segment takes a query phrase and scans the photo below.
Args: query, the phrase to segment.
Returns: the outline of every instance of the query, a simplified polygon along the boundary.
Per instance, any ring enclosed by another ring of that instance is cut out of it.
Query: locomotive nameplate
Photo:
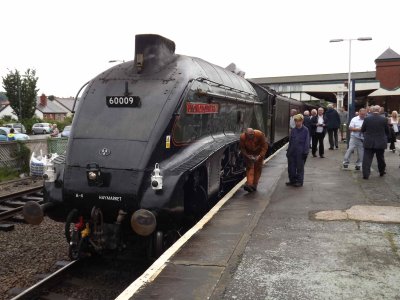
[[[219,113],[219,105],[216,103],[203,103],[187,102],[186,105],[186,113],[189,114],[215,114]]]
[[[108,107],[139,107],[141,106],[141,102],[140,97],[136,96],[106,96],[106,103]]]

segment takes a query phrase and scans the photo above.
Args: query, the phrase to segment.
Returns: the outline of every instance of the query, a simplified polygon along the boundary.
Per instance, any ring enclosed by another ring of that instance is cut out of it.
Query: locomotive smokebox
[[[144,34],[142,35],[136,35],[135,40],[135,62],[136,68],[138,73],[155,71],[161,68],[165,65],[171,62],[175,55],[175,43],[168,39],[159,35],[149,34]]]

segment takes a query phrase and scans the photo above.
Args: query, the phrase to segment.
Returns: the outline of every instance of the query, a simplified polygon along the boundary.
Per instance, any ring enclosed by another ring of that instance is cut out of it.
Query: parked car
[[[61,137],[68,137],[70,136],[71,126],[70,124],[69,126],[65,126],[64,129],[61,133]]]
[[[32,134],[49,134],[51,131],[51,124],[49,123],[34,123],[32,127]]]
[[[12,128],[4,127],[0,127],[0,141],[7,141],[7,135],[10,133],[10,129]],[[21,133],[15,133],[15,139],[18,140],[28,140],[30,139],[28,135]]]
[[[15,132],[22,133],[26,133],[26,129],[24,125],[20,123],[8,123],[10,124],[5,124],[4,127],[13,128],[14,128]]]

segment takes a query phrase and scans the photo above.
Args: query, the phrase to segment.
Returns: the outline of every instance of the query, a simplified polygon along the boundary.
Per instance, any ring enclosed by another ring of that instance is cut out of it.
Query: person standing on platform
[[[263,162],[266,153],[268,149],[268,144],[267,144],[265,136],[263,132],[259,130],[255,130],[251,128],[247,128],[245,132],[241,134],[240,139],[240,148],[241,152],[245,159],[246,165],[246,171],[247,181],[243,188],[248,192],[252,192],[256,191],[259,179],[261,175]]]
[[[344,139],[344,134],[347,130],[347,125],[348,113],[343,106],[339,111],[340,121],[340,128],[341,142],[346,141],[345,137]]]
[[[377,158],[378,168],[380,176],[384,176],[386,173],[386,165],[384,157],[384,152],[387,147],[387,135],[389,134],[388,123],[387,119],[379,115],[380,113],[380,106],[376,105],[371,108],[372,115],[364,119],[361,131],[364,135],[364,154],[362,163],[363,179],[368,179],[370,175],[370,169],[374,155],[375,153]]]
[[[326,126],[328,133],[329,142],[330,146],[329,150],[334,150],[334,146],[337,150],[338,148],[338,130],[340,126],[340,117],[338,112],[334,109],[332,104],[330,104],[326,107],[328,108],[325,114],[325,116],[327,120]]]
[[[310,138],[310,147],[312,150],[313,146],[313,142],[314,142],[317,140],[312,137],[315,135],[315,131],[316,127],[312,125],[314,124],[313,123],[312,118],[316,116],[317,116],[317,111],[316,109],[312,109],[311,111],[310,122],[311,123],[310,126],[309,130]]]
[[[394,154],[396,149],[395,146],[396,141],[399,133],[398,120],[398,115],[397,111],[392,111],[391,117],[389,119],[389,127],[390,133],[389,135],[390,149]]]
[[[363,159],[364,151],[363,143],[364,137],[361,132],[361,128],[365,118],[366,114],[366,109],[363,108],[359,110],[359,115],[354,117],[351,121],[349,125],[350,137],[349,143],[349,147],[346,152],[343,161],[343,167],[347,169],[350,162],[350,158],[355,149],[357,149],[358,157],[355,169],[360,170]]]
[[[307,110],[305,110],[303,114],[304,119],[303,124],[308,130],[310,134],[311,131],[311,121],[310,112]]]
[[[292,128],[293,129],[295,126],[294,115],[298,114],[297,113],[297,110],[295,109],[291,109],[290,112],[289,128],[289,135]]]
[[[326,126],[327,120],[323,113],[324,113],[324,109],[321,107],[319,108],[318,109],[318,113],[315,117],[314,115],[311,120],[312,124],[312,129],[314,134],[312,137],[313,141],[312,142],[312,153],[313,157],[316,157],[317,145],[318,145],[319,152],[319,156],[324,159],[324,139],[326,132]]]
[[[304,118],[302,114],[298,114],[294,116],[295,124],[295,128],[291,132],[289,139],[289,144],[286,156],[287,156],[288,160],[288,171],[289,181],[285,184],[289,186],[299,187],[303,186],[304,176],[304,167],[309,151],[309,133],[307,127],[303,126],[303,122]]]

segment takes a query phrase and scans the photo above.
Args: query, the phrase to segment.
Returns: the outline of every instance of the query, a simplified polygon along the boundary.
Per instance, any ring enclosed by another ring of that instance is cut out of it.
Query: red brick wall
[[[380,82],[381,87],[386,88],[384,89],[392,90],[397,88],[400,87],[400,60],[396,60],[394,61],[387,61],[377,62],[376,69],[376,77]]]

